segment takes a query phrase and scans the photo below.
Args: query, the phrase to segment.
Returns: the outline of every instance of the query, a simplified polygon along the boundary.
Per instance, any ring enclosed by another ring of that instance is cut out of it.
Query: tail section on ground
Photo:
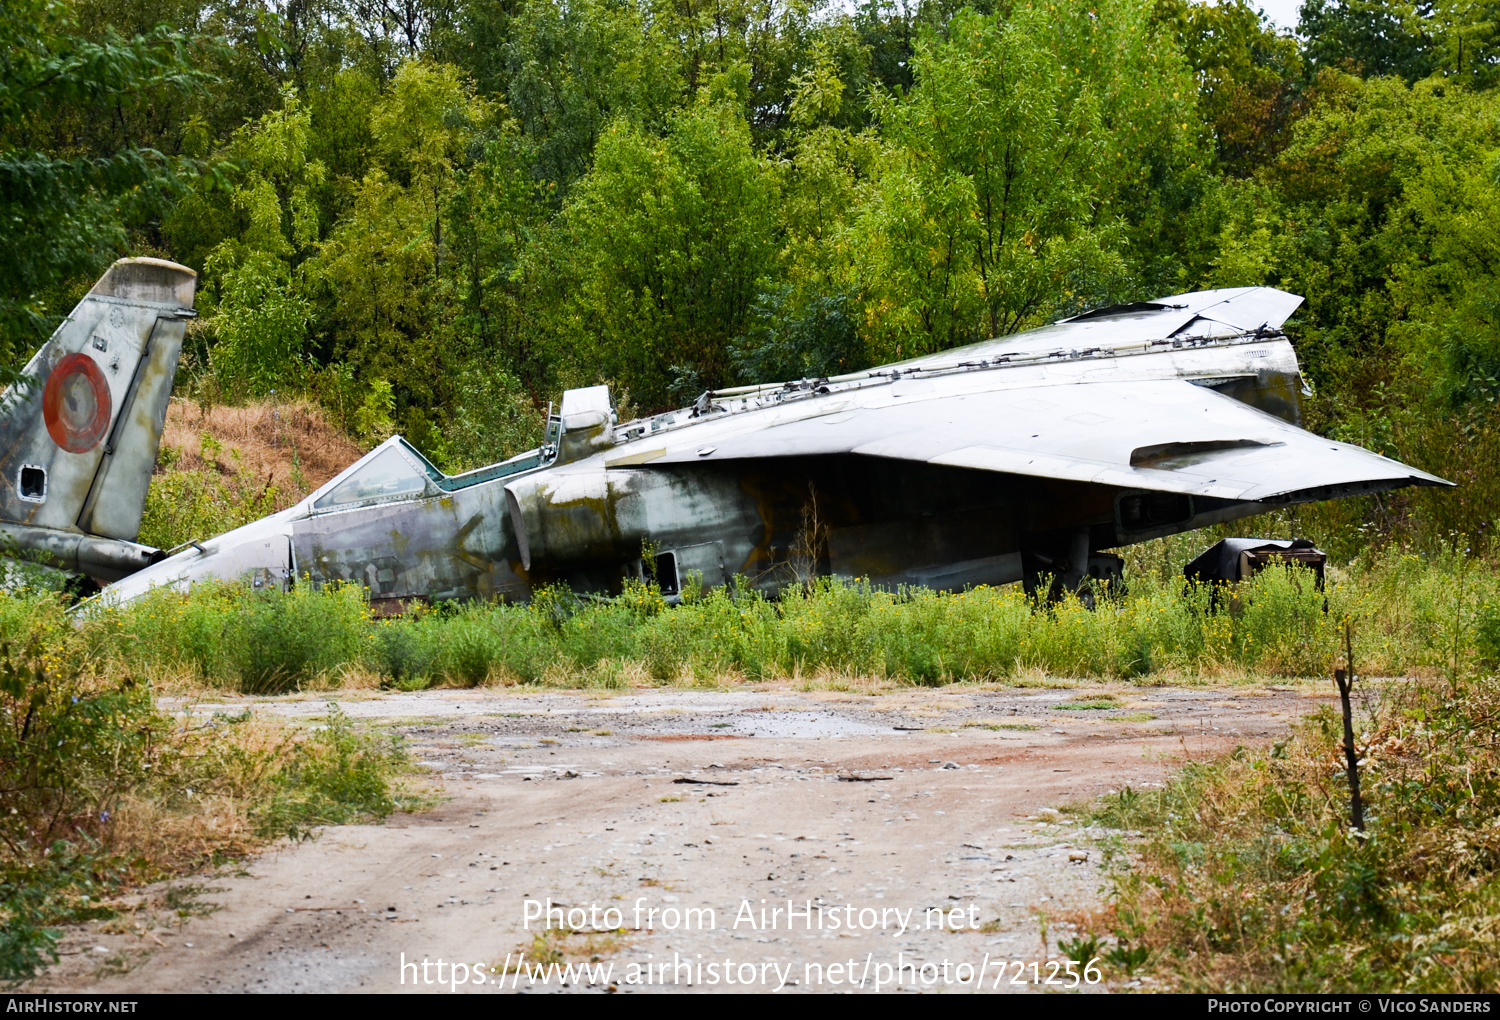
[[[187,322],[192,316],[197,274],[185,267],[157,259],[139,258],[116,261],[27,365],[21,381],[0,394],[0,542],[6,550],[107,581],[122,577],[160,557],[159,551],[136,544]]]

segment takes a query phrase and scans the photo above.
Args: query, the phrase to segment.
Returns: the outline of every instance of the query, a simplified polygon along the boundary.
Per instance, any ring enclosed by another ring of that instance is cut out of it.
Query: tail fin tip
[[[115,298],[132,301],[146,301],[188,308],[193,308],[198,273],[188,267],[165,260],[147,257],[118,259],[96,283],[90,291],[91,295]]]

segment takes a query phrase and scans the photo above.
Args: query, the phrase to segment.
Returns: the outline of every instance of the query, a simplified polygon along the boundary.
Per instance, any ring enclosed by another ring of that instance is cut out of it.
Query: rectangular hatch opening
[[[47,473],[45,468],[33,465],[25,465],[20,468],[18,489],[20,497],[24,500],[41,503],[45,501],[47,490]]]

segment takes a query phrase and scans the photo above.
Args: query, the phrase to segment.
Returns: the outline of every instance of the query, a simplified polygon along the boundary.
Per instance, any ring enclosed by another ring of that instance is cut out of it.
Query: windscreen
[[[394,447],[387,447],[314,503],[315,509],[328,509],[378,499],[388,499],[420,495],[425,489],[426,481],[423,473],[417,469]]]

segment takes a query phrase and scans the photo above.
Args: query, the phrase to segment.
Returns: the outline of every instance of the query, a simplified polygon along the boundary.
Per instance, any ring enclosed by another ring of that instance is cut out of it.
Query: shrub
[[[45,847],[57,838],[100,835],[121,795],[146,779],[156,751],[165,739],[166,719],[154,710],[148,690],[129,676],[105,677],[90,663],[74,664],[70,651],[37,643],[19,650],[8,644],[0,648],[0,770],[6,778],[0,788],[0,838],[11,848],[32,844]]]
[[[212,469],[169,470],[154,477],[148,492],[140,530],[139,542],[165,549],[172,548],[194,539],[202,539],[221,534],[260,519],[276,510],[277,491],[268,479],[255,477],[241,468],[236,456],[234,474],[226,475]],[[163,457],[170,463],[171,449],[163,446]]]
[[[418,689],[431,682],[434,658],[436,654],[431,637],[431,628],[423,628],[416,619],[408,618],[394,618],[375,623],[368,654],[370,665],[388,681],[391,686],[407,690]]]
[[[506,615],[503,611],[486,613],[471,611],[459,614],[436,625],[440,627],[438,663],[442,674],[452,680],[470,687],[485,682],[493,668],[505,660],[504,624]]]
[[[55,960],[57,932],[47,926],[62,920],[83,918],[92,892],[97,903],[98,872],[118,870],[117,864],[100,851],[121,798],[151,778],[149,771],[167,734],[168,722],[153,709],[148,691],[131,678],[106,679],[88,665],[74,664],[68,651],[35,639],[22,648],[8,642],[0,647],[0,839],[5,844],[0,862],[0,909],[5,915],[0,941],[0,978],[13,979],[28,976],[49,957]]]
[[[368,609],[361,590],[352,586],[327,586],[319,590],[303,584],[286,593],[274,588],[257,591],[239,587],[223,627],[223,671],[244,693],[274,693],[297,688],[319,676],[361,659],[364,647],[370,640]]]
[[[390,778],[407,761],[398,739],[358,731],[338,706],[331,702],[325,724],[306,738],[293,741],[270,782],[270,795],[254,810],[259,829],[268,836],[304,837],[312,827],[386,817],[398,806]]]

